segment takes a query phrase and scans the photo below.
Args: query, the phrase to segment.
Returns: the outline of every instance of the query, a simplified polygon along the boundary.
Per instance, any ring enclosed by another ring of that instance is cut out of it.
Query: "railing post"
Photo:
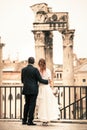
[[[2,80],[2,48],[4,45],[5,44],[1,43],[1,36],[0,39],[0,119],[2,115],[2,94],[1,90]]]
[[[2,107],[1,102],[1,86],[0,89],[0,119],[1,117],[1,105]]]
[[[87,118],[87,85],[86,87],[86,120]]]

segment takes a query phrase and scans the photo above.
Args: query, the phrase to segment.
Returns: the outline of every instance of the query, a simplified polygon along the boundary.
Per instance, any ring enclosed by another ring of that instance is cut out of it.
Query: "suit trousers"
[[[33,120],[34,118],[34,113],[36,104],[37,94],[31,94],[29,95],[25,95],[25,101],[24,110],[23,117],[24,115],[23,120],[24,121],[25,121],[26,123],[27,119],[30,124]]]

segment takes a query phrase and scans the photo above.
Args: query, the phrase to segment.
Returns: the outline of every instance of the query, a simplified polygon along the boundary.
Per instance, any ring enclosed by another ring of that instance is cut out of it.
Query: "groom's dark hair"
[[[35,63],[35,61],[34,57],[29,57],[28,59],[28,63],[33,64]]]

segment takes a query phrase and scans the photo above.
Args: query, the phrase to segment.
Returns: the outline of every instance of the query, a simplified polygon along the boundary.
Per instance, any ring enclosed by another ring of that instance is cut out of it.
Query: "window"
[[[21,95],[18,93],[16,97],[16,99],[21,99]]]
[[[82,79],[83,82],[86,82],[86,79]]]
[[[57,72],[57,78],[59,78],[59,74]]]
[[[13,100],[13,95],[11,94],[10,93],[8,99],[11,100]]]
[[[57,79],[62,79],[62,73],[57,73]]]
[[[74,82],[76,82],[76,79],[74,79]]]
[[[62,74],[60,72],[60,79],[62,79]]]

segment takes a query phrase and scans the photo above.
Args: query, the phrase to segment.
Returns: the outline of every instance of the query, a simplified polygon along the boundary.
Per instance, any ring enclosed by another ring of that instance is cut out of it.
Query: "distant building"
[[[16,60],[14,61],[10,61],[10,59],[6,59],[8,60],[3,60],[3,77],[2,75],[3,79],[2,77],[3,81],[2,79],[2,85],[8,86],[9,85],[15,85],[20,86],[22,85],[21,80],[21,69],[27,65],[27,60],[25,61],[20,61]],[[87,58],[83,58],[77,59],[76,55],[75,54],[73,59],[74,69],[74,85],[77,86],[82,86],[87,85]],[[53,69],[54,69],[53,72],[53,78],[54,86],[62,86],[63,74],[63,65],[61,64],[62,65],[58,64],[54,64]]]
[[[74,70],[74,86],[87,86],[87,58],[83,58],[77,59],[76,55],[75,54],[73,59],[75,60],[73,60]],[[54,86],[62,86],[63,84],[62,85],[63,75],[63,65],[56,65],[58,64],[54,65],[54,75],[53,73],[54,77],[53,75],[54,79],[53,78],[54,81]]]
[[[17,86],[15,85],[20,86],[22,85],[21,80],[21,70],[26,64],[27,66],[27,61],[20,61],[20,63],[17,59],[17,61],[10,61],[10,59],[6,59],[8,60],[3,60],[3,73],[2,80],[3,78],[2,83],[2,85],[9,86],[7,85],[13,86]]]

